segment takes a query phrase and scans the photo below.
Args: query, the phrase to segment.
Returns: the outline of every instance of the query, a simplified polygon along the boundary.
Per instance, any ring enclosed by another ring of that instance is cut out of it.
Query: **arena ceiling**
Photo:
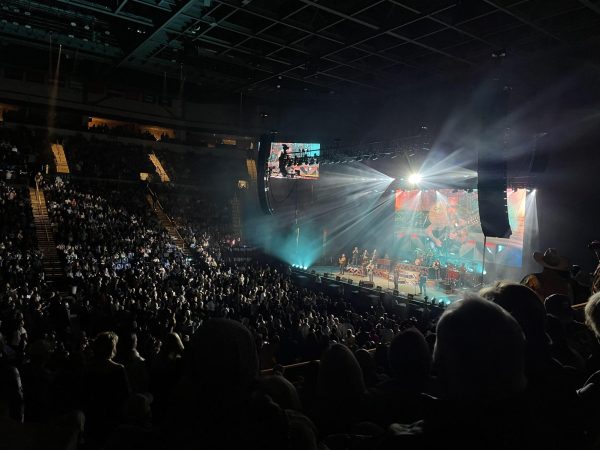
[[[600,0],[247,0],[0,0],[0,39],[6,45],[16,44],[43,50],[61,43],[64,50],[74,52],[80,60],[95,61],[110,69],[134,69],[176,78],[230,92],[315,91],[324,93],[361,91],[371,95],[384,94],[394,87],[423,80],[465,76],[489,62],[492,53],[504,49],[521,58],[558,49],[585,48],[584,54],[591,64],[600,64]]]

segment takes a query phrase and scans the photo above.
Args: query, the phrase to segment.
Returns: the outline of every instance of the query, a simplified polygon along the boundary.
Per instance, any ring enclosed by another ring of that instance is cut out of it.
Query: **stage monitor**
[[[483,253],[486,252],[486,263],[507,266],[520,267],[522,263],[525,223],[526,199],[527,194],[525,189],[508,190],[507,195],[508,217],[513,232],[510,238],[487,238],[485,245],[479,215],[477,190],[448,189],[430,190],[397,191],[395,198],[395,216],[396,252],[399,258],[409,263],[431,267],[437,260],[444,267],[453,267],[457,271],[478,272],[482,270]]]
[[[282,178],[297,179],[314,180],[319,178],[320,143],[296,143],[272,142],[270,146],[270,153],[268,159],[268,169],[269,177],[274,178]]]

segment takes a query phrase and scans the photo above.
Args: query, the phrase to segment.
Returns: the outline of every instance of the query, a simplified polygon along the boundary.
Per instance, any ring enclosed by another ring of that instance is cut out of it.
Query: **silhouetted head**
[[[588,301],[585,307],[585,321],[589,328],[593,331],[597,338],[600,338],[600,292],[591,296]]]
[[[563,323],[568,323],[572,321],[574,317],[573,311],[571,307],[571,303],[570,299],[566,295],[558,294],[553,294],[546,298],[544,302],[544,306],[548,315],[554,316],[558,319]]]
[[[168,355],[172,354],[177,355],[181,355],[184,350],[184,346],[178,333],[172,332],[167,334],[161,349],[164,352]]]
[[[208,391],[221,388],[235,390],[236,392],[248,390],[254,382],[258,374],[259,363],[254,340],[249,330],[240,323],[232,320],[222,319],[211,319],[204,323],[195,334],[189,346],[188,359],[188,372],[194,384],[202,389]]]
[[[512,282],[504,282],[502,281],[480,291],[480,295],[485,298],[500,306],[510,314],[519,324],[526,338],[528,347],[542,349],[547,348],[549,342],[545,332],[546,320],[546,312],[536,293],[527,286]]]
[[[491,302],[475,296],[451,304],[442,315],[437,325],[437,339],[434,352],[434,363],[447,397],[457,400],[474,401],[486,401],[502,399],[522,391],[526,385],[526,379],[524,373],[524,337],[518,323],[506,310]]]
[[[391,374],[395,378],[399,380],[405,381],[411,384],[415,383],[423,385],[430,373],[432,358],[428,345],[424,337],[418,329],[414,328],[409,328],[396,335],[392,341],[388,352],[388,356]]]
[[[118,341],[118,337],[116,333],[112,332],[102,332],[97,335],[92,344],[92,348],[95,358],[102,360],[109,360],[113,358],[116,354],[116,348]]]
[[[321,396],[334,399],[337,398],[344,399],[365,393],[366,389],[361,368],[355,356],[347,347],[341,344],[332,344],[323,354],[320,363],[318,378],[318,392]]]
[[[261,377],[258,382],[258,390],[264,394],[268,395],[281,409],[289,409],[299,411],[302,409],[300,400],[295,386],[289,381],[281,375],[271,375],[269,376]]]

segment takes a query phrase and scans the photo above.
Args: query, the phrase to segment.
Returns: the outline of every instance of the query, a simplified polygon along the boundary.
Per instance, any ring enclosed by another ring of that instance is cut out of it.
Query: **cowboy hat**
[[[533,256],[534,260],[544,267],[555,270],[562,271],[568,271],[570,268],[570,264],[569,260],[565,257],[561,256],[556,249],[552,248],[548,248],[543,254],[540,252],[534,252]]]

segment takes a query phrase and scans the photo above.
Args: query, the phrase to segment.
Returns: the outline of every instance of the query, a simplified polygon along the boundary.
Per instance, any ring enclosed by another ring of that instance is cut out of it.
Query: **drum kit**
[[[431,250],[425,251],[421,249],[416,249],[415,254],[414,265],[419,266],[430,267],[433,262],[434,255]]]
[[[471,279],[472,275],[466,268],[464,264],[460,266],[450,263],[445,266],[441,265],[434,252],[430,250],[416,249],[415,252],[414,265],[429,269],[429,275],[431,279],[435,279],[441,281],[447,289],[454,290],[455,286],[468,285],[475,281]],[[451,256],[455,256],[454,254],[450,254]],[[435,263],[438,266],[434,267]]]

